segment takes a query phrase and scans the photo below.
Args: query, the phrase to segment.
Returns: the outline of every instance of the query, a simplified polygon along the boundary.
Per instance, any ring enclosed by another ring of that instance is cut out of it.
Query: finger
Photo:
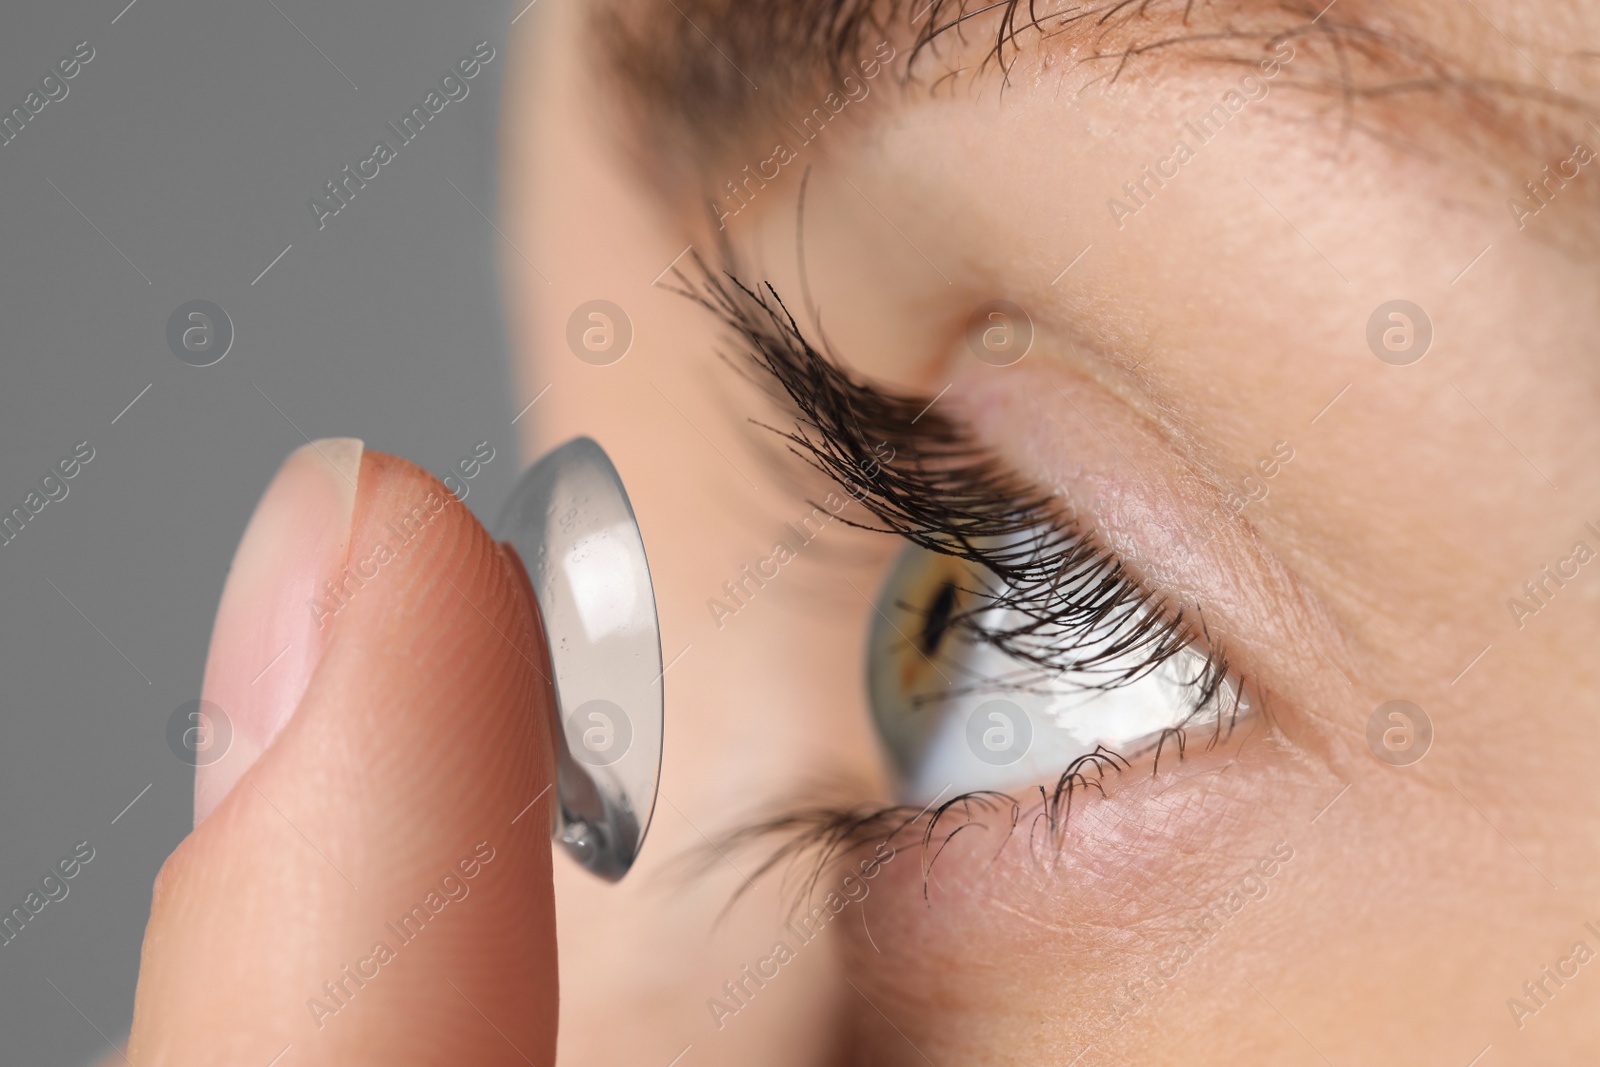
[[[402,460],[360,450],[359,442],[320,442],[291,456],[252,519],[227,582],[208,663],[205,693],[234,731],[236,750],[197,771],[197,827],[168,860],[156,881],[127,1058],[134,1064],[304,1065],[364,1063],[550,1064],[554,1055],[557,989],[549,834],[553,779],[543,645],[520,572],[463,506],[431,476]],[[304,643],[254,679],[281,641]],[[282,669],[265,696],[253,688]]]

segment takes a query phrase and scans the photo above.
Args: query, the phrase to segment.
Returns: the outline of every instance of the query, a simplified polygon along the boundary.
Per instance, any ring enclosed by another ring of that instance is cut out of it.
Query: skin
[[[203,818],[162,867],[154,888],[128,1049],[103,1061],[144,1065],[307,1063],[516,1063],[553,1058],[557,1002],[548,797],[528,808],[553,778],[537,659],[514,651],[539,648],[537,624],[508,559],[463,506],[444,505],[339,613],[289,709],[250,706],[230,684],[226,662],[240,650],[234,607],[271,627],[274,593],[268,584],[238,578],[252,563],[247,550],[265,512],[259,509],[229,579],[208,664],[207,697],[234,711],[234,729],[255,741],[275,719],[281,727],[248,767],[219,761],[199,768],[196,791]],[[420,500],[455,500],[431,475],[398,458],[356,450],[356,468],[328,473],[341,459],[330,441],[292,455],[262,503],[296,508],[301,525],[325,521],[353,559],[383,541]],[[274,560],[283,587],[338,572],[310,550],[290,561]],[[438,911],[405,944],[388,928],[418,903]],[[314,484],[319,479],[348,498],[339,517]],[[238,777],[211,810],[213,776]],[[342,982],[349,996],[333,1001],[323,983]],[[264,525],[277,534],[290,525],[269,512]],[[380,939],[394,958],[371,962]],[[345,966],[367,973],[364,983],[343,976]],[[320,1015],[307,1007],[314,997],[331,1010]]]
[[[1040,854],[1002,818],[981,820],[925,867],[917,825],[869,879],[843,882],[871,846],[817,883],[858,897],[731,1016],[711,1007],[786,931],[795,884],[757,870],[775,842],[718,850],[708,843],[794,805],[894,801],[860,683],[874,596],[898,543],[834,523],[729,619],[707,606],[828,488],[766,458],[779,413],[716,357],[727,335],[704,310],[652,283],[685,247],[716,247],[700,203],[631,160],[614,77],[596,67],[580,4],[551,4],[513,53],[503,150],[506,301],[523,397],[550,387],[527,431],[529,455],[583,432],[605,445],[628,485],[650,555],[669,666],[661,795],[644,853],[625,882],[604,887],[546,846],[547,810],[508,822],[550,779],[539,688],[529,660],[537,625],[508,562],[463,507],[446,508],[407,559],[339,614],[291,714],[264,709],[255,762],[226,769],[231,781],[157,882],[129,1057],[134,1064],[264,1063],[290,1042],[297,1062],[653,1064],[1578,1064],[1592,1061],[1600,1002],[1593,961],[1535,1005],[1522,987],[1584,943],[1600,951],[1600,798],[1594,791],[1600,564],[1587,565],[1519,624],[1506,602],[1600,523],[1592,173],[1575,181],[1519,231],[1504,201],[1591,132],[1570,112],[1476,157],[1447,136],[1466,121],[1428,97],[1375,103],[1352,133],[1322,98],[1273,84],[1119,229],[1105,203],[1240,78],[1243,69],[1153,60],[1109,87],[1062,51],[1027,45],[1007,89],[954,44],[937,61],[970,68],[938,93],[880,78],[872,94],[729,223],[744,272],[803,308],[795,250],[799,175],[807,165],[806,278],[841,363],[874,380],[934,397],[1013,467],[1051,491],[1170,602],[1195,606],[1263,707],[1227,744],[1127,770],[1077,798],[1059,854]],[[1586,6],[1478,1],[1473,10],[1420,0],[1395,9],[1483,77],[1528,79],[1534,62],[1568,93],[1591,100],[1597,17]],[[309,1027],[300,1002],[469,841],[504,823],[504,853],[441,938],[406,954],[322,1031]],[[402,460],[362,456],[348,544],[363,544],[432,483]],[[1373,308],[1399,296],[1424,307],[1436,333],[1425,359],[1396,367],[1376,359],[1364,336]],[[997,296],[1025,307],[1036,333],[1026,358],[1002,368],[972,358],[965,321]],[[595,297],[625,308],[634,342],[620,362],[595,367],[568,350],[568,316]],[[1422,706],[1435,735],[1421,762],[1395,768],[1373,757],[1367,723],[1394,698]],[[1262,499],[1194,538],[1280,440],[1294,448]],[[692,160],[713,187],[769,151],[760,135],[746,157]],[[317,840],[365,892],[350,891],[304,843]],[[256,793],[273,797],[303,833],[291,835]],[[251,963],[219,979],[217,958]]]
[[[1082,799],[1062,858],[1047,871],[999,826],[959,836],[938,861],[926,904],[916,845],[885,867],[869,893],[719,1030],[706,1004],[742,966],[767,956],[785,913],[772,875],[716,923],[740,876],[725,863],[683,888],[656,864],[840,779],[850,800],[889,798],[858,684],[871,596],[894,544],[830,529],[835,555],[797,562],[719,631],[705,603],[807,508],[759,459],[761,435],[744,421],[778,417],[713,358],[724,335],[709,316],[650,282],[684,247],[715,248],[699,207],[624,163],[615,95],[595,71],[577,4],[551,9],[537,56],[510,85],[505,189],[512,239],[549,281],[508,252],[508,300],[528,395],[553,382],[530,444],[538,450],[581,431],[600,437],[630,485],[658,577],[667,657],[690,647],[670,676],[664,798],[638,878],[601,893],[558,867],[563,1063],[667,1062],[689,1043],[693,1063],[1175,1063],[1462,1063],[1580,1063],[1591,1054],[1600,982],[1573,980],[1519,1030],[1505,1002],[1587,934],[1597,881],[1596,796],[1582,785],[1600,753],[1593,660],[1600,582],[1580,577],[1518,629],[1505,602],[1600,517],[1593,246],[1579,239],[1593,205],[1587,176],[1519,233],[1504,203],[1521,182],[1448,154],[1407,152],[1363,133],[1343,138],[1324,101],[1274,84],[1119,230],[1104,204],[1144,164],[1168,155],[1175,131],[1236,84],[1243,70],[1154,61],[1108,89],[1079,66],[1026,45],[1005,97],[992,73],[900,92],[887,79],[728,223],[748,281],[770,280],[799,309],[795,216],[799,172],[810,165],[805,241],[809,285],[840,360],[875,379],[935,395],[1019,470],[1067,497],[1096,532],[1169,596],[1203,605],[1208,626],[1272,710],[1248,742],[1169,764],[1153,779],[1146,764]],[[1106,1021],[1125,984],[1169,954],[1202,908],[1225,898],[1280,841],[1295,851],[1251,901],[1126,1022]],[[1595,38],[1592,11],[1480,4],[1570,91],[1586,91],[1582,65],[1554,59]],[[1038,333],[1028,357],[1007,369],[980,364],[962,342],[966,317],[997,295],[1026,307]],[[636,337],[625,359],[600,369],[571,358],[563,334],[572,308],[599,295],[628,311]],[[1413,22],[1491,75],[1531,74],[1477,14],[1419,3]],[[1375,359],[1363,336],[1372,309],[1399,295],[1423,305],[1437,330],[1427,358],[1402,368]],[[1420,764],[1390,768],[1367,749],[1366,724],[1379,704],[1399,697],[1425,708],[1437,737]],[[1280,440],[1296,455],[1210,545],[1184,539]],[[1455,116],[1414,97],[1366,120],[1423,140]],[[758,131],[744,157],[703,162],[710,189],[771,152]]]

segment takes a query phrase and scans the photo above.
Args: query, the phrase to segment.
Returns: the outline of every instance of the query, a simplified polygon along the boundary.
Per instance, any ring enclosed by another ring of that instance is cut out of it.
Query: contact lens
[[[557,762],[555,838],[584,868],[609,881],[619,880],[632,866],[648,829],[656,797],[662,749],[663,667],[655,599],[641,534],[621,479],[602,447],[582,436],[550,452],[522,476],[496,526],[494,535],[516,553],[526,573],[547,645],[553,695],[552,733]]]

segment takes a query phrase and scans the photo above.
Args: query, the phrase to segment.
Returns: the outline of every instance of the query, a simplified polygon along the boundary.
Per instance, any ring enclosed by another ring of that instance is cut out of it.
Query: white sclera
[[[653,590],[640,532],[621,480],[603,449],[590,438],[577,438],[546,455],[521,478],[496,527],[496,536],[516,551],[526,571],[542,622],[553,672],[554,714],[552,724],[557,757],[557,814],[553,834],[582,866],[606,880],[617,881],[630,869],[647,831],[655,803],[662,750],[663,671],[659,630]]]
[[[1130,683],[1102,689],[1105,680],[1142,663],[1146,653],[1138,648],[1102,663],[1098,672],[1059,672],[1037,669],[965,634],[949,631],[930,659],[912,641],[928,621],[917,612],[944,583],[1001,592],[993,580],[983,581],[970,566],[915,546],[908,546],[897,560],[880,595],[869,638],[868,687],[875,722],[899,778],[904,801],[917,804],[976,790],[1010,791],[1054,782],[1074,761],[1103,747],[1128,759],[1148,754],[1175,728],[1231,730],[1233,718],[1249,714],[1249,702],[1230,679],[1204,708],[1194,708],[1195,684],[1207,660],[1197,649],[1186,649]],[[964,611],[980,610],[987,628],[998,633],[1025,629],[1036,617],[965,596],[959,606]]]

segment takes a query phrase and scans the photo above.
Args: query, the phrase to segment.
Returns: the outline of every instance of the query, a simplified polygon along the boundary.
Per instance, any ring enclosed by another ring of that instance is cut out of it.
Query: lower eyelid
[[[946,1035],[1001,1032],[1004,1043],[1038,1032],[1041,1007],[1069,1026],[1047,1034],[1066,1045],[1033,1046],[1028,1062],[1068,1062],[1090,1047],[1127,1054],[1127,1039],[1185,1009],[1181,991],[1197,982],[1237,982],[1235,939],[1270,913],[1261,904],[1241,901],[1247,879],[1271,859],[1266,895],[1303,892],[1308,867],[1336,858],[1316,855],[1320,828],[1309,823],[1340,786],[1282,744],[1258,739],[1241,751],[1205,753],[1158,777],[1128,772],[1107,780],[1107,797],[1089,792],[1073,811],[1058,848],[1039,829],[1040,805],[1025,806],[1013,825],[1010,810],[956,801],[936,817],[927,813],[904,831],[897,859],[882,866],[862,907],[864,921],[841,926],[842,966],[871,1001],[893,1007],[897,1020],[941,1020],[931,1032]],[[1180,975],[1167,965],[1164,984],[1149,981],[1148,973],[1186,944],[1190,950]],[[926,1026],[908,1033],[938,1063],[949,1051],[923,1042]],[[1131,988],[1144,998],[1130,1014],[1126,992]]]
[[[1282,839],[1299,846],[1331,779],[1308,763],[1287,756],[1282,746],[1255,742],[1242,749],[1197,754],[1179,769],[1156,776],[1133,769],[1107,778],[1104,796],[1089,790],[1053,840],[1044,803],[1023,801],[1013,826],[1010,811],[956,803],[922,818],[896,841],[924,849],[922,860],[890,870],[885,880],[908,914],[899,921],[915,925],[923,942],[950,939],[954,951],[970,952],[973,931],[984,931],[984,953],[1034,955],[1044,950],[1039,938],[1053,935],[1105,949],[1103,938],[1136,939],[1147,926],[1160,925],[1211,893],[1247,861]],[[1116,969],[1108,961],[1074,960],[1074,970]]]

